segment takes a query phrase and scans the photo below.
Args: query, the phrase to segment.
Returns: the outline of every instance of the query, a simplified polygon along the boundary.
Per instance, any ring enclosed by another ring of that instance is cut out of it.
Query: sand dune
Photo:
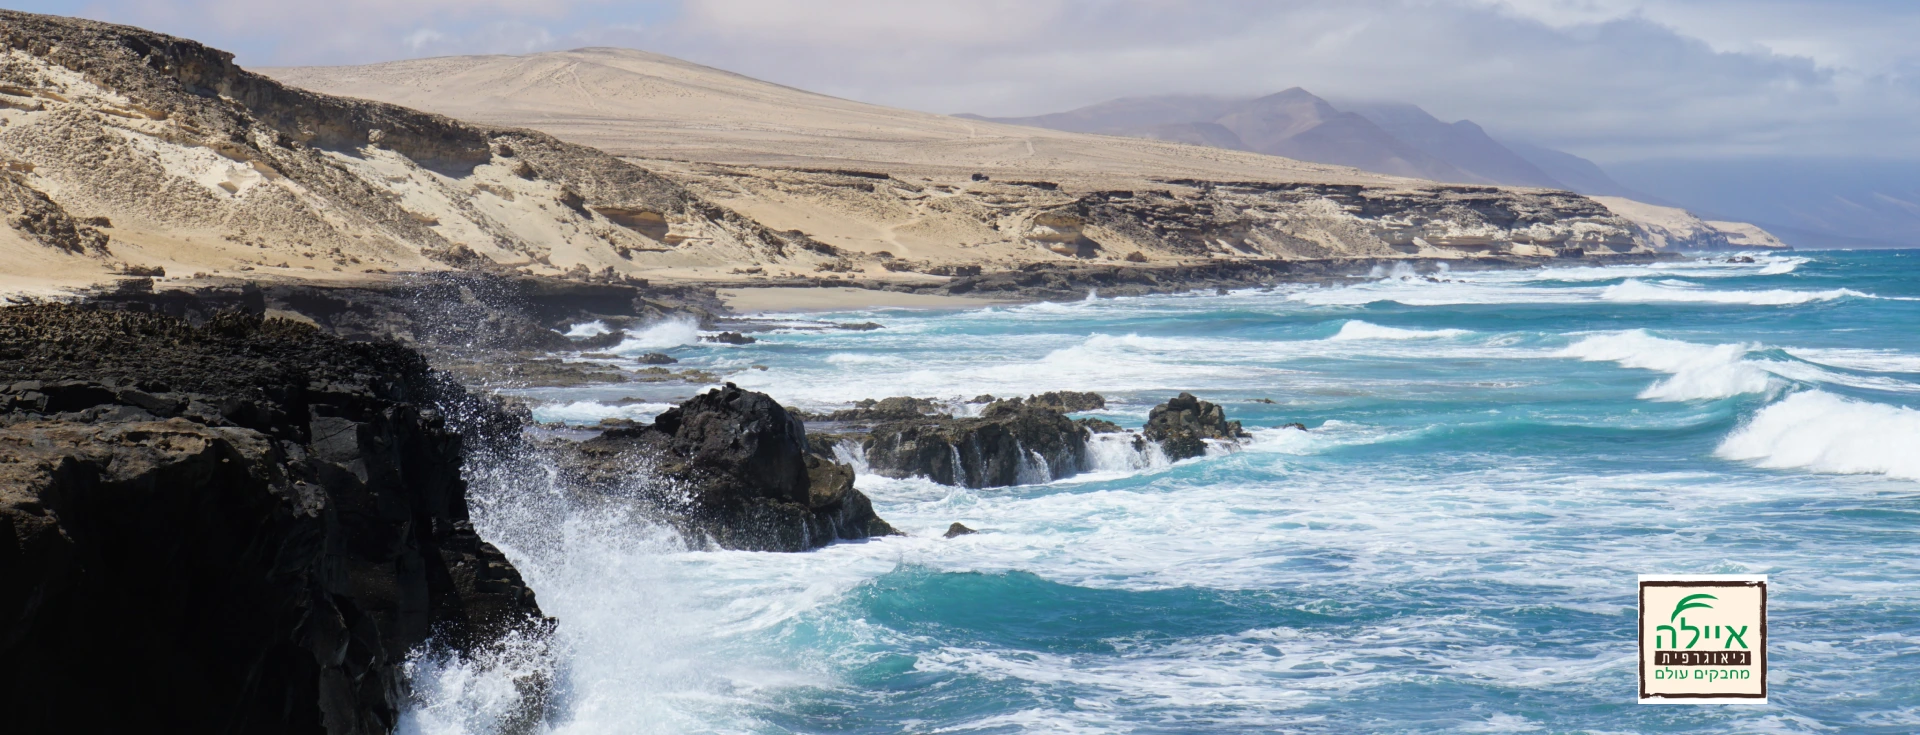
[[[290,84],[320,92],[387,102],[478,122],[534,128],[572,142],[639,159],[752,165],[842,168],[933,177],[982,173],[995,178],[1041,178],[1075,188],[1125,188],[1173,178],[1286,182],[1391,184],[1401,180],[1348,168],[1176,143],[1038,129],[878,106],[811,93],[664,56],[629,49],[589,48],[518,56],[445,57],[346,67],[267,68],[263,73]]]

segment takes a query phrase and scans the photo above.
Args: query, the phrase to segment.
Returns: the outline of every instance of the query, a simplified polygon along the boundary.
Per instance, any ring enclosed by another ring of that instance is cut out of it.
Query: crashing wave
[[[1851,399],[1818,390],[1795,393],[1763,409],[1723,441],[1716,452],[1719,457],[1750,462],[1762,468],[1798,469],[1837,474],[1881,474],[1896,478],[1920,480],[1920,454],[1913,449],[1920,446],[1920,410]]]

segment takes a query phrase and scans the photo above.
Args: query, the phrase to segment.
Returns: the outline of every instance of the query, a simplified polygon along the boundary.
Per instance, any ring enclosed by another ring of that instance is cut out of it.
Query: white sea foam
[[[602,320],[593,320],[572,325],[565,335],[572,338],[583,338],[599,336],[611,332],[610,328]]]
[[[1562,351],[1561,355],[1588,361],[1613,361],[1625,367],[1660,371],[1672,376],[1648,386],[1638,397],[1651,400],[1674,401],[1723,398],[1748,393],[1764,393],[1777,387],[1772,374],[1743,358],[1759,346],[1750,344],[1703,345],[1656,337],[1643,329],[1584,337]]]
[[[1809,262],[1809,258],[1799,257],[1776,257],[1768,258],[1759,272],[1762,276],[1789,274],[1793,272],[1801,265]]]
[[[629,354],[698,343],[699,339],[698,323],[689,318],[671,318],[628,332],[626,338],[611,351],[617,354]]]
[[[1347,320],[1338,333],[1326,339],[1330,341],[1435,339],[1457,337],[1472,334],[1471,330],[1457,329],[1423,330],[1398,328],[1382,326],[1359,320]]]
[[[1600,298],[1608,301],[1628,303],[1701,303],[1763,305],[1793,305],[1851,297],[1860,298],[1875,298],[1871,295],[1850,289],[1835,289],[1819,291],[1806,291],[1781,289],[1759,290],[1711,290],[1680,281],[1665,281],[1656,284],[1630,279],[1622,283],[1604,288]]]
[[[1716,452],[1723,458],[1748,461],[1765,468],[1791,468],[1838,474],[1880,474],[1920,481],[1920,410],[1857,400],[1815,390],[1796,393],[1762,409],[1753,418],[1726,438]]]

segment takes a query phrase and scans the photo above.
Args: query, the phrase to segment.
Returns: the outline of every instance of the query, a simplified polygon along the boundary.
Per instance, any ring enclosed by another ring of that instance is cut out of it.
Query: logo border
[[[1766,704],[1768,695],[1768,579],[1767,575],[1673,575],[1639,574],[1637,588],[1638,608],[1635,652],[1640,704],[1704,704],[1719,703],[1742,704]],[[1646,589],[1650,587],[1722,587],[1735,585],[1758,586],[1760,595],[1759,645],[1754,649],[1759,657],[1761,687],[1759,694],[1654,694],[1647,691],[1647,670],[1645,645]]]

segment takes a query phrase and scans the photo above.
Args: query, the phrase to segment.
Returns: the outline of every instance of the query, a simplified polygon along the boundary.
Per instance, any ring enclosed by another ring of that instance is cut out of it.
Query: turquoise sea
[[[473,661],[420,660],[410,732],[488,732],[511,707],[514,677],[538,674],[554,681],[558,714],[543,727],[554,733],[1222,733],[1275,732],[1908,733],[1920,731],[1920,251],[1764,253],[1743,264],[1722,255],[1655,265],[1477,272],[1385,271],[1341,285],[1020,305],[968,311],[882,311],[784,316],[752,346],[700,344],[692,324],[664,323],[630,338],[622,354],[659,349],[793,406],[819,410],[894,394],[956,399],[1062,390],[1100,391],[1111,403],[1099,416],[1137,428],[1153,405],[1189,390],[1256,430],[1248,446],[1177,464],[1111,446],[1093,473],[1049,484],[976,490],[860,475],[880,514],[912,536],[834,545],[812,553],[690,552],[666,531],[512,492],[478,472],[475,522],[511,556],[559,624],[554,638]],[[1635,703],[1635,579],[1641,573],[1744,573],[1771,576],[1769,704],[1653,707]],[[645,419],[686,390],[625,385],[535,391],[543,420]],[[828,322],[880,322],[878,331],[818,329]],[[949,540],[939,534],[955,520],[982,532]]]

